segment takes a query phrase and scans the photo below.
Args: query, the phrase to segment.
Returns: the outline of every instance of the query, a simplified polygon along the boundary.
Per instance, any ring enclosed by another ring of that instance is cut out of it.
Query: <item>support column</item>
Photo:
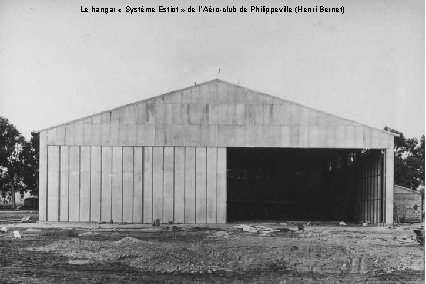
[[[386,206],[385,211],[385,224],[393,224],[394,196],[393,192],[394,190],[394,153],[393,148],[389,148],[385,150],[385,202]]]

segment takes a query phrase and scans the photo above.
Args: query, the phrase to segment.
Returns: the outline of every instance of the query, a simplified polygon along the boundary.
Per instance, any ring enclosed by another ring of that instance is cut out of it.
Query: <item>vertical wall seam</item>
[[[194,163],[195,164],[194,171],[194,182],[195,186],[194,191],[195,192],[194,197],[195,195],[194,202],[194,215],[195,219],[194,220],[196,224],[197,222],[197,187],[197,148],[199,147],[194,147],[195,152],[194,159],[195,160]]]
[[[49,161],[48,154],[49,146],[47,146],[47,137],[46,138],[46,168],[45,166],[46,172],[46,184],[45,186],[46,190],[45,203],[46,221],[49,221],[48,214],[48,196],[49,192],[48,183],[49,176],[48,172],[49,170]],[[46,135],[47,136],[47,132]]]
[[[154,197],[153,193],[154,183],[154,172],[153,161],[153,157],[154,147],[151,147],[151,212],[151,222],[154,221]]]
[[[112,221],[112,191],[113,170],[114,159],[113,154],[113,148],[111,145],[110,150],[111,150],[110,153],[111,154],[110,158],[111,162],[110,169],[110,176],[109,174],[110,182],[110,216],[110,221]],[[112,112],[110,112],[110,117],[112,114]]]
[[[142,147],[141,156],[142,154],[142,198],[141,203],[142,201],[141,208],[142,209],[141,216],[142,219],[141,220],[143,224],[145,218],[144,217],[144,204],[145,200],[144,187],[145,180],[144,176],[145,172],[145,147]]]
[[[227,212],[228,208],[227,203],[227,180],[228,182],[227,169],[228,149],[229,148],[225,147],[225,179],[225,191],[224,189],[225,195],[225,223],[227,223]]]
[[[79,207],[78,208],[78,219],[80,222],[80,216],[81,200],[81,146],[79,146],[79,172],[78,170],[79,174],[79,195],[78,193],[79,198],[78,203]]]
[[[388,149],[386,149],[384,153],[383,166],[384,173],[383,176],[383,201],[384,199],[383,204],[384,204],[383,209],[383,215],[384,223],[386,223],[386,215],[387,205],[386,200],[387,182],[387,153]]]
[[[92,192],[92,188],[91,184],[92,178],[92,147],[90,147],[89,150],[90,150],[89,153],[89,222],[92,221],[92,217],[91,214],[92,214],[91,210],[92,200],[91,196]]]
[[[163,156],[162,154],[163,160],[163,175],[162,192],[162,204],[163,202],[162,209],[162,220],[166,221],[165,218],[164,210],[165,196],[165,177],[166,173],[165,162],[166,161],[165,156],[165,148],[167,147],[162,147]],[[169,221],[168,219],[167,221]]]
[[[102,160],[103,152],[103,148],[101,145],[100,150],[100,184],[99,205],[100,205],[99,212],[99,219],[101,222],[102,218],[102,178],[103,174],[102,169],[102,164],[103,158]]]
[[[61,194],[61,146],[59,146],[59,162],[58,183],[58,195],[57,199],[58,203],[58,221],[60,221],[60,208]]]
[[[132,155],[133,167],[132,172],[133,170],[132,179],[132,222],[134,222],[134,208],[135,196],[134,192],[135,188],[134,184],[135,180],[134,175],[135,177],[135,158],[134,160],[135,150],[133,146],[132,148]]]
[[[67,171],[68,171],[67,177],[68,175],[67,186],[67,199],[68,207],[67,209],[68,213],[67,211],[68,217],[67,215],[67,220],[69,223],[69,198],[70,194],[69,193],[70,177],[70,151],[71,147],[67,147],[68,149],[68,167]]]
[[[206,213],[206,223],[208,223],[208,209],[207,211],[208,203],[208,193],[207,195],[208,189],[207,191],[208,185],[208,181],[207,164],[207,158],[208,160],[207,151],[207,146],[205,149],[205,155],[206,159],[205,166],[205,184],[205,199],[206,205],[205,209]]]
[[[185,214],[186,210],[186,156],[186,148],[188,147],[184,147],[184,163],[183,161],[184,166],[183,170],[184,174],[183,185],[184,203],[183,210],[183,218],[185,224],[186,218]]]
[[[383,195],[384,197],[383,190],[384,182],[383,178],[384,174],[384,153],[381,153],[380,168],[381,173],[380,180],[381,184],[380,189],[380,200],[381,206],[380,215],[380,222],[385,223],[383,211],[384,206],[385,208],[384,200]]]
[[[123,219],[124,211],[124,183],[123,185],[124,177],[124,170],[123,172],[124,166],[123,168],[124,162],[124,154],[123,156],[124,151],[124,147],[121,147],[121,192],[122,190],[121,195],[121,222],[123,222],[124,218]]]
[[[218,148],[215,148],[216,154],[216,165],[215,169],[216,173],[216,200],[215,204],[216,208],[216,218],[215,216],[216,223],[218,222],[217,213],[218,209],[217,211],[218,198],[217,194],[218,190]]]
[[[173,167],[173,179],[172,183],[173,189],[173,200],[172,205],[173,209],[172,214],[172,218],[173,222],[176,222],[175,213],[175,179],[176,181],[175,176],[175,147],[173,147],[173,159],[172,163]]]
[[[161,216],[161,220],[165,221],[164,218],[164,194],[165,176],[165,147],[161,147],[162,149],[162,199],[162,207]],[[163,128],[164,130],[164,127]]]

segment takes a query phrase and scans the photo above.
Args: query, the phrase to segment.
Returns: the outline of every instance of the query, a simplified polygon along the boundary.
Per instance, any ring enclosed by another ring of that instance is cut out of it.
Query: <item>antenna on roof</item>
[[[240,85],[240,80],[242,79],[238,79],[237,85]]]
[[[221,71],[221,67],[220,69],[219,67],[217,75],[217,80],[219,76]]]

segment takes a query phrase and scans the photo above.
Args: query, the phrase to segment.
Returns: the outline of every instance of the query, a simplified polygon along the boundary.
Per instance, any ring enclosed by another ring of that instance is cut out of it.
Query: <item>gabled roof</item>
[[[362,124],[358,122],[331,114],[297,103],[261,92],[249,89],[236,84],[225,81],[218,79],[212,80],[174,91],[170,92],[157,96],[121,106],[98,113],[53,126],[36,131],[35,132],[37,133],[70,124],[92,118],[106,113],[115,111],[134,105],[138,105],[144,103],[151,103],[173,101],[172,97],[178,93],[187,92],[193,89],[212,84],[219,83],[227,85],[231,87],[236,88],[243,93],[245,92],[258,97],[253,100],[254,103],[258,102],[263,103],[280,103],[289,104],[320,113],[333,118],[355,124],[359,126],[370,128],[371,130],[378,131],[382,133],[394,136],[398,136],[398,135],[384,130]],[[216,94],[219,96],[219,92]]]

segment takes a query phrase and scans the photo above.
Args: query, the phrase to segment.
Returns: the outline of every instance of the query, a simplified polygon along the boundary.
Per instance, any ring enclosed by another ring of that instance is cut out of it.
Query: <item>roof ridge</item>
[[[89,118],[109,112],[115,111],[129,106],[151,101],[156,100],[169,95],[173,93],[180,92],[196,87],[216,82],[222,83],[244,89],[250,92],[273,99],[276,99],[283,102],[296,105],[327,115],[343,120],[376,130],[389,135],[396,136],[400,135],[393,133],[349,119],[333,114],[320,110],[314,108],[306,105],[285,99],[262,92],[245,87],[238,84],[233,83],[217,78],[200,83],[190,86],[165,93],[160,95],[126,104],[124,105],[86,116],[66,122],[42,129],[33,132],[38,133],[55,128],[77,122],[82,121]]]

